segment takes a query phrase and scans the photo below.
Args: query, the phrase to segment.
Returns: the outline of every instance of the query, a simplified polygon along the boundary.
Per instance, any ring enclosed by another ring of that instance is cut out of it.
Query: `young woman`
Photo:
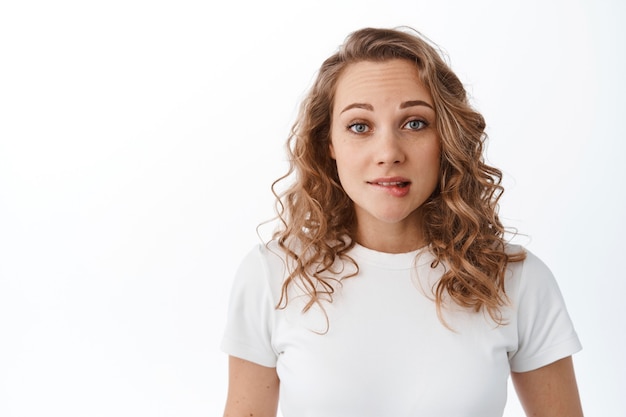
[[[571,357],[581,347],[552,274],[540,260],[519,246],[507,245],[496,208],[501,192],[501,171],[483,162],[484,120],[469,104],[463,85],[429,42],[410,30],[364,29],[352,33],[340,49],[323,63],[289,139],[290,172],[280,180],[294,177],[290,187],[277,198],[280,226],[272,241],[251,251],[241,264],[234,283],[223,347],[229,355],[229,390],[224,416],[276,416],[280,394],[283,417],[416,416],[503,416],[509,374],[528,416],[582,416]]]

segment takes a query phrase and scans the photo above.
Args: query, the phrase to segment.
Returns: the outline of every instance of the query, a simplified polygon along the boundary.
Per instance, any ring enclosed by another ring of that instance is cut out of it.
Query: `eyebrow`
[[[343,113],[348,110],[355,108],[366,109],[366,110],[373,111],[374,109],[372,105],[365,103],[352,103],[344,108],[341,112],[342,113]]]
[[[412,100],[401,103],[400,108],[405,109],[411,107],[420,106],[424,106],[434,110],[433,106],[425,101],[419,100]],[[344,108],[341,112],[342,113],[346,111],[351,109],[358,108],[367,110],[372,111],[374,110],[373,106],[367,103],[352,103]]]
[[[400,108],[403,109],[416,106],[425,106],[430,108],[434,110],[433,106],[430,104],[424,101],[420,100],[411,100],[413,101],[408,101],[401,103]]]

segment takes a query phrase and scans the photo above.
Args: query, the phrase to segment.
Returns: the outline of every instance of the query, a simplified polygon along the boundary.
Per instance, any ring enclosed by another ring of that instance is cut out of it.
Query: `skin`
[[[421,207],[436,188],[440,167],[440,140],[434,128],[435,114],[430,94],[421,83],[415,66],[405,60],[393,60],[382,63],[362,62],[349,65],[338,80],[332,119],[330,154],[337,164],[340,180],[347,194],[354,201],[357,219],[356,241],[371,249],[392,253],[407,252],[424,246]],[[571,356],[535,370],[522,373],[512,373],[512,379],[518,395],[527,415],[535,417],[581,417],[582,413]],[[224,417],[276,417],[280,383],[276,370],[231,356],[229,360],[229,386]],[[411,183],[408,187],[380,185],[380,179],[401,178]]]
[[[433,101],[429,92],[420,81],[417,67],[408,61],[399,59],[382,62],[364,61],[348,65],[338,80],[332,116],[330,154],[336,162],[340,181],[345,191],[354,203],[357,220],[356,241],[362,245],[375,250],[392,253],[407,252],[424,246],[421,207],[437,187],[440,168],[440,140],[435,128],[435,115]],[[399,179],[408,184],[404,186],[388,185]]]
[[[511,372],[511,377],[518,396],[527,416],[538,417],[582,417],[583,413],[576,381],[572,359],[570,356],[538,369],[532,371],[520,373]]]
[[[229,381],[228,394],[224,413],[224,417],[276,417],[279,397],[279,379],[276,372],[276,368],[265,367],[249,361],[229,356]]]

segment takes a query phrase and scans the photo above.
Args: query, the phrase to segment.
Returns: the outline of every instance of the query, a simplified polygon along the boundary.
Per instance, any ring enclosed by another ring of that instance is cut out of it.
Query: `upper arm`
[[[541,368],[526,372],[512,372],[511,376],[518,396],[527,416],[538,417],[582,417],[583,415],[571,355]]]
[[[276,417],[279,397],[279,379],[276,372],[276,368],[265,367],[249,361],[232,356],[229,356],[229,377],[228,394],[224,413],[224,417]]]

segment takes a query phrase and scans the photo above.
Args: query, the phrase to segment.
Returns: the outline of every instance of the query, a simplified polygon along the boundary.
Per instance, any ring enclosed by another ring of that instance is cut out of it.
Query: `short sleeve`
[[[530,252],[527,252],[527,258],[515,267],[521,269],[521,274],[514,278],[519,279],[516,294],[512,297],[516,310],[518,341],[517,350],[508,353],[511,370],[515,372],[524,372],[534,370],[571,355],[581,350],[581,345],[569,315],[563,298],[554,276],[545,264]]]
[[[259,246],[248,253],[237,270],[232,287],[229,302],[226,326],[221,345],[221,349],[227,354],[268,367],[276,367],[277,356],[272,347],[271,341],[275,310],[275,306],[269,286],[268,279],[268,269]]]

